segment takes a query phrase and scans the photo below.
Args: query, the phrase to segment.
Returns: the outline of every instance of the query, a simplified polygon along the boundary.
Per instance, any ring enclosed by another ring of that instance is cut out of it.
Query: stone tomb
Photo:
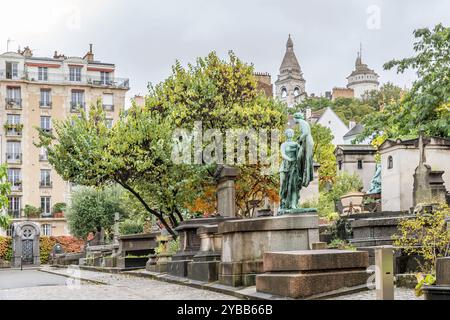
[[[222,243],[222,236],[218,234],[218,225],[210,225],[201,227],[196,231],[200,239],[200,249],[193,258],[193,261],[188,264],[188,278],[190,279],[208,282],[213,282],[218,280],[218,272],[221,255]]]
[[[183,221],[175,230],[179,233],[180,241],[180,250],[172,256],[171,260],[167,266],[167,273],[174,276],[183,277],[188,277],[188,264],[193,261],[193,257],[197,254],[200,249],[200,238],[197,232],[198,228],[208,225],[215,225],[226,220],[228,218],[220,217],[196,218]]]
[[[313,243],[319,242],[319,220],[317,215],[303,214],[287,215],[273,217],[268,217],[229,221],[219,224],[218,230],[222,237],[222,247],[221,262],[219,266],[219,281],[223,284],[237,287],[240,286],[250,286],[255,284],[255,275],[264,272],[263,267],[263,257],[264,253],[273,251],[306,250],[310,249]]]
[[[116,266],[121,269],[126,269],[145,268],[149,255],[154,254],[154,251],[157,246],[157,238],[161,233],[158,231],[148,233],[138,234],[123,235],[118,237],[119,246],[116,261],[117,261]]]
[[[364,284],[368,280],[369,274],[366,270],[369,265],[367,252],[344,250],[307,250],[280,252],[267,252],[264,256],[264,271],[265,273],[256,277],[256,291],[296,299],[310,297],[343,288],[349,288]]]
[[[40,250],[39,245],[40,233],[40,229],[39,224],[29,221],[13,223],[13,241],[12,246],[13,252],[12,263],[12,267],[18,268],[25,265],[30,266],[40,266]]]

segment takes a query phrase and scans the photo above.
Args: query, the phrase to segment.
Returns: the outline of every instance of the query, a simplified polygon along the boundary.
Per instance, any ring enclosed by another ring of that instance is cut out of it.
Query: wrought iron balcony
[[[22,153],[6,153],[6,159],[7,163],[19,164],[22,163]]]
[[[4,128],[6,132],[6,136],[22,137],[23,124],[17,123],[19,124],[14,124],[6,122],[4,125]]]
[[[73,100],[70,104],[70,112],[78,113],[79,112],[82,110],[85,111],[85,102],[73,102]]]
[[[51,188],[52,186],[52,182],[50,181],[40,181],[39,186],[41,188]]]
[[[20,181],[12,182],[10,180],[11,186],[11,191],[22,191],[22,183],[21,181],[19,182]]]
[[[40,101],[39,104],[41,108],[51,108],[52,106],[52,102],[50,101]]]
[[[20,98],[5,98],[6,108],[7,109],[22,109],[22,99]]]
[[[21,217],[21,210],[19,209],[16,210],[8,209],[8,213],[11,217],[16,219]]]
[[[39,72],[19,71],[13,75],[4,69],[0,69],[0,80],[7,79],[5,80],[25,81],[38,82],[52,84],[85,84],[104,87],[125,89],[129,89],[129,78],[124,78],[114,77],[111,75],[108,77],[96,76],[88,74],[82,74],[79,76],[68,73],[64,73],[48,72],[39,76]]]
[[[103,110],[108,111],[114,111],[114,105],[112,104],[103,104]]]

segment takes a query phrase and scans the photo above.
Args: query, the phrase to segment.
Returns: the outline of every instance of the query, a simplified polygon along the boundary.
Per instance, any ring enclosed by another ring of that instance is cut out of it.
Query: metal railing
[[[17,182],[10,182],[11,184],[11,191],[22,191],[22,183],[20,182],[21,183]]]
[[[39,104],[40,107],[43,108],[51,108],[52,106],[52,102],[50,101],[40,101]]]
[[[22,109],[22,99],[20,98],[5,98],[6,108],[7,109]]]
[[[74,113],[80,112],[80,110],[86,111],[85,110],[85,102],[73,102],[73,100],[70,104],[70,112],[76,112]]]
[[[21,210],[19,209],[16,210],[8,209],[8,214],[13,218],[20,218],[21,216]]]
[[[42,188],[51,188],[52,186],[52,182],[50,181],[40,181],[39,183],[39,187]]]
[[[103,110],[108,111],[114,111],[114,105],[110,104],[112,105],[108,104],[103,104]]]
[[[15,128],[11,128],[13,129],[7,129],[6,132],[6,136],[8,136],[21,137],[22,135],[22,130],[19,130]]]
[[[96,86],[107,87],[119,88],[124,89],[129,89],[129,79],[127,78],[111,77],[113,76],[105,77],[82,74],[80,76],[74,75],[71,76],[70,73],[47,73],[46,77],[39,77],[39,72],[18,71],[17,76],[13,76],[12,74],[8,74],[4,69],[0,71],[0,80],[6,79],[7,80],[26,81],[46,83],[53,84],[87,84]]]
[[[22,153],[8,153],[7,151],[6,155],[6,159],[7,163],[21,163],[22,161]]]

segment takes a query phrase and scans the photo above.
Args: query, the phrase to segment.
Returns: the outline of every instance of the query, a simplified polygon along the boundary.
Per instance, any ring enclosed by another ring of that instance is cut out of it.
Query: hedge
[[[60,243],[65,252],[71,253],[76,252],[82,252],[84,245],[84,241],[80,239],[70,236],[50,236],[52,237],[44,236],[40,236],[40,255],[41,263],[44,264],[48,263],[52,249],[56,243]],[[11,261],[12,255],[12,238],[8,237],[0,236],[0,260]]]

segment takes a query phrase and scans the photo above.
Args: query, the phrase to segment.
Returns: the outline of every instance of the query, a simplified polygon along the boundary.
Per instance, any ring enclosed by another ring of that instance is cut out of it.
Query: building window
[[[49,116],[42,116],[41,115],[40,120],[41,129],[46,132],[51,132],[51,117]]]
[[[21,197],[15,196],[11,196],[10,198],[9,196],[8,213],[14,218],[20,218],[21,208]]]
[[[14,79],[18,78],[18,63],[14,62],[6,62],[6,78],[9,79]]]
[[[42,215],[49,216],[51,213],[51,198],[46,196],[42,197],[41,198],[41,209]]]
[[[41,89],[40,92],[40,107],[45,108],[49,108],[51,105],[51,90],[49,89]]]
[[[48,161],[48,152],[46,148],[45,147],[41,147],[39,156],[39,160],[42,161]]]
[[[358,169],[362,169],[363,167],[363,161],[362,160],[358,160],[357,163],[357,167]]]
[[[69,77],[70,81],[74,81],[79,82],[81,81],[81,73],[82,67],[72,66],[73,67],[69,67]]]
[[[286,88],[282,88],[281,91],[281,96],[282,98],[286,98],[287,96],[287,92]]]
[[[41,81],[47,81],[48,79],[48,68],[46,67],[38,67],[38,80]]]
[[[13,224],[10,224],[6,230],[6,235],[10,237],[12,237],[14,232],[14,230],[13,232],[14,228]]]
[[[51,170],[49,169],[41,169],[40,174],[40,187],[51,187]]]
[[[294,90],[294,96],[297,97],[300,95],[300,91],[298,87],[297,86]]]
[[[22,102],[21,95],[21,88],[19,87],[7,87],[6,98],[6,103],[9,105],[14,105],[21,106]]]
[[[21,142],[19,141],[7,141],[7,146],[6,159],[8,163],[20,163],[22,158],[21,149]]]
[[[387,167],[388,169],[392,169],[393,167],[393,160],[392,156],[389,156],[388,159]]]
[[[21,174],[21,170],[18,168],[8,168],[7,174],[8,176],[8,180],[11,185],[11,190],[14,191],[20,191],[22,188]]]
[[[45,224],[41,225],[41,227],[42,235],[47,236],[51,236],[52,226],[51,224]]]
[[[109,79],[111,79],[110,74],[112,73],[108,72],[101,71],[100,74],[101,84],[104,85],[109,85],[111,84],[111,80]]]
[[[338,170],[342,170],[342,162],[340,159],[338,162]]]
[[[77,112],[81,109],[85,110],[84,109],[85,104],[84,95],[84,91],[76,90],[72,90],[71,95],[71,111],[73,112]]]
[[[113,94],[109,93],[105,93],[104,92],[102,101],[103,109],[107,111],[113,111],[114,109],[113,98]]]
[[[20,115],[16,114],[7,114],[7,119],[5,128],[6,130],[6,135],[9,136],[13,135],[14,136],[20,136],[21,134],[22,129],[20,121]]]
[[[108,129],[112,128],[113,124],[113,119],[111,119],[107,118],[106,120],[105,118],[105,124]]]

